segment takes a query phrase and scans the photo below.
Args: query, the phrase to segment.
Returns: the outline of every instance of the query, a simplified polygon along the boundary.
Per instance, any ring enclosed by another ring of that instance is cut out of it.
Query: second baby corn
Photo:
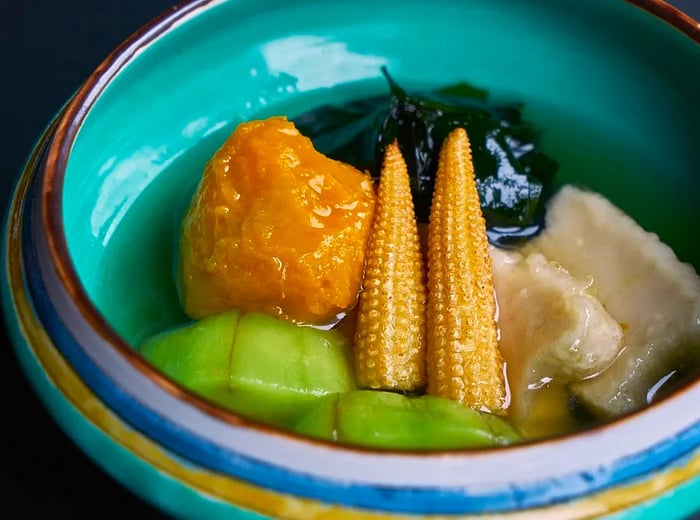
[[[354,350],[357,383],[362,387],[409,391],[425,386],[425,300],[424,269],[407,169],[397,143],[393,142],[387,148],[381,173],[375,215],[367,249],[365,275],[360,296]]]
[[[458,127],[450,133],[441,148],[430,216],[428,241],[427,370],[429,394],[451,398],[473,408],[495,411],[503,408],[506,394],[502,358],[498,349],[495,316],[495,299],[487,235],[474,176],[469,139],[465,130]]]

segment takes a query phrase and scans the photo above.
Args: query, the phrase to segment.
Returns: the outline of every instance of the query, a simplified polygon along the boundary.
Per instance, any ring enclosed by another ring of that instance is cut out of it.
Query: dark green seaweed
[[[502,247],[529,238],[538,232],[542,225],[545,201],[551,190],[552,180],[558,168],[558,164],[538,149],[539,130],[532,125],[522,121],[522,104],[495,103],[489,100],[487,91],[462,83],[428,92],[408,94],[382,69],[389,83],[390,93],[350,102],[342,106],[324,105],[293,119],[301,133],[311,138],[318,150],[331,157],[368,171],[377,179],[386,145],[396,139],[407,163],[417,217],[420,222],[427,222],[429,214],[440,146],[450,131],[463,126],[469,134],[478,187],[490,240]]]

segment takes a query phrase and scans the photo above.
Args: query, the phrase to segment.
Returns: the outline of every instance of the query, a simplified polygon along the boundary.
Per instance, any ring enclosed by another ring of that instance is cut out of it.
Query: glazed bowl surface
[[[119,48],[98,68],[46,132],[18,185],[7,226],[4,306],[18,355],[35,388],[59,423],[83,449],[118,480],[165,511],[180,517],[386,518],[494,514],[518,517],[588,517],[608,514],[682,517],[700,508],[700,384],[693,382],[658,404],[607,425],[570,436],[503,449],[424,454],[356,450],[310,441],[249,422],[197,397],[153,369],[134,349],[144,338],[183,321],[173,275],[173,258],[180,219],[206,162],[240,121],[274,115],[294,116],[326,102],[337,103],[384,91],[383,66],[409,88],[439,87],[462,80],[487,89],[497,98],[525,102],[524,116],[542,128],[542,147],[560,163],[558,182],[581,183],[605,194],[648,230],[657,233],[685,261],[700,269],[697,144],[700,140],[700,29],[697,23],[658,2],[518,0],[340,2],[309,0],[297,2],[191,1],[164,15]]]

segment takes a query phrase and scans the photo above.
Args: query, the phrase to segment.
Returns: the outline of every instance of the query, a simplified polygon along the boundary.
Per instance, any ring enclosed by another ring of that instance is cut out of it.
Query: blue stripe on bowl
[[[602,467],[553,479],[527,484],[508,483],[498,492],[478,494],[470,493],[469,489],[441,488],[396,488],[342,483],[303,474],[258,461],[207,442],[154,412],[125,392],[103,373],[86,353],[87,346],[82,346],[58,317],[41,275],[39,242],[44,240],[39,188],[41,176],[37,174],[33,179],[23,217],[23,259],[30,297],[40,320],[58,348],[89,388],[114,412],[133,427],[180,456],[202,466],[275,491],[348,506],[403,513],[449,514],[510,511],[523,508],[540,507],[574,499],[666,469],[700,445],[700,424],[695,425],[679,435],[637,455],[619,461],[610,467]]]

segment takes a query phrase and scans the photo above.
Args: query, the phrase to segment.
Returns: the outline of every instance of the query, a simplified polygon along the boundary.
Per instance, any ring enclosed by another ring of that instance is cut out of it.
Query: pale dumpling
[[[675,368],[698,362],[700,355],[700,278],[691,265],[681,262],[670,248],[659,240],[658,236],[645,231],[631,218],[601,195],[566,185],[549,203],[545,231],[526,246],[526,252],[538,252],[564,266],[573,276],[590,279],[596,296],[615,320],[622,324],[625,335],[625,347],[610,367],[597,377],[572,385],[572,391],[592,411],[602,416],[616,416],[639,408],[646,404],[648,391],[661,378]]]
[[[608,367],[621,350],[623,333],[619,325],[590,292],[590,280],[573,278],[566,270],[537,253],[524,256],[519,253],[492,248],[494,282],[498,304],[499,346],[506,363],[511,392],[510,417],[527,436],[545,436],[565,432],[569,427],[568,384],[594,375]]]

